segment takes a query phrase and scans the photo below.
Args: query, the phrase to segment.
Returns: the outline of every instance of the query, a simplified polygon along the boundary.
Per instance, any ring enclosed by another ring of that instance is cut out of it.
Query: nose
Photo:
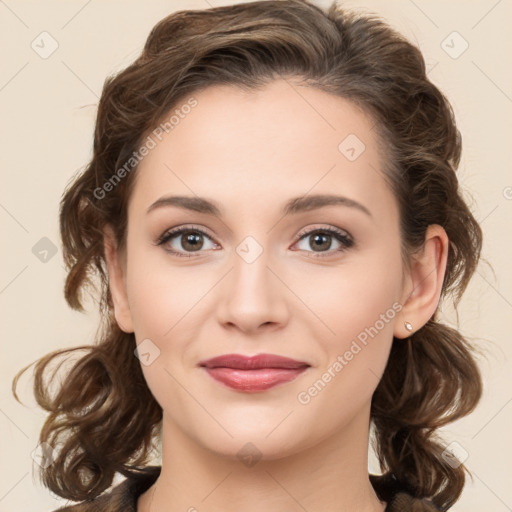
[[[280,329],[287,323],[289,315],[287,296],[290,293],[276,271],[269,266],[269,262],[265,250],[254,261],[246,260],[237,253],[233,258],[233,267],[223,280],[217,309],[219,322],[226,328],[237,329],[247,334],[254,333],[261,329],[270,330]]]

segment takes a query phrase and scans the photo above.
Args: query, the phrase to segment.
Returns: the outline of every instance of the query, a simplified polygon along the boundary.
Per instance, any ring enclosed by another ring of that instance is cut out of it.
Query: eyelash
[[[313,252],[313,258],[321,258],[328,257],[335,253],[343,252],[354,245],[354,241],[343,231],[333,227],[328,227],[324,228],[316,228],[300,232],[296,237],[294,241],[294,245],[304,238],[308,235],[310,236],[318,233],[331,235],[342,244],[342,247],[333,251],[325,251],[326,256],[324,254],[312,251],[305,251],[308,252]],[[184,226],[167,231],[156,241],[155,245],[160,246],[166,243],[177,236],[188,232],[199,233],[211,239],[210,235],[200,228],[192,226]],[[195,257],[195,254],[191,253],[184,253],[170,249],[163,249],[170,254],[185,258]]]

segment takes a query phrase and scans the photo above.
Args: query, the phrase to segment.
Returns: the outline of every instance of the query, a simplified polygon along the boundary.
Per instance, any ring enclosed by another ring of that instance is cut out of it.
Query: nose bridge
[[[263,324],[270,323],[279,323],[283,321],[286,310],[283,293],[283,286],[270,269],[272,265],[271,251],[266,249],[264,241],[260,242],[253,236],[247,236],[236,246],[232,258],[232,269],[226,280],[221,301],[222,306],[220,312],[222,321],[238,325],[244,331],[254,329]]]
[[[232,287],[231,291],[234,296],[238,297],[239,303],[248,302],[248,304],[254,303],[253,308],[258,301],[261,308],[264,302],[269,301],[272,295],[271,290],[275,284],[271,282],[270,275],[271,273],[268,268],[270,264],[270,251],[264,245],[265,241],[260,242],[253,236],[249,235],[240,242],[236,248],[233,257]]]

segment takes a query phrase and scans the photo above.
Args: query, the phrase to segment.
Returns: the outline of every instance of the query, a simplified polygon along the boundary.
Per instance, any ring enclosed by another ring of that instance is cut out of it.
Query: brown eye
[[[179,256],[191,257],[193,255],[187,253],[200,253],[205,246],[208,250],[207,243],[209,241],[213,248],[217,245],[212,242],[210,236],[200,229],[196,228],[178,228],[167,232],[161,237],[157,243],[157,245],[162,245],[167,252]]]
[[[314,255],[316,257],[323,257],[323,253],[330,255],[344,251],[354,244],[353,240],[350,238],[346,232],[331,227],[328,228],[317,229],[301,234],[297,244],[303,243],[303,247],[298,248],[308,252],[319,253]],[[332,250],[333,245],[339,245]],[[307,247],[314,249],[311,252]]]
[[[201,249],[204,243],[203,236],[201,233],[195,232],[185,232],[180,235],[181,239],[181,246],[184,250],[191,251],[196,251]]]
[[[326,251],[331,247],[332,243],[332,235],[328,235],[320,233],[315,233],[317,234],[309,235],[309,242],[311,247],[314,247],[321,251]]]

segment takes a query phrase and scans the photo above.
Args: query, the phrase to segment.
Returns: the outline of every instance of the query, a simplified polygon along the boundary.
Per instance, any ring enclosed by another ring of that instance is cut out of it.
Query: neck
[[[139,499],[137,510],[141,512],[199,512],[206,509],[212,512],[234,512],[240,510],[247,512],[296,512],[300,510],[321,510],[325,512],[383,512],[386,504],[379,501],[369,480],[367,465],[369,431],[367,410],[339,432],[334,433],[320,443],[283,457],[269,459],[263,456],[259,460],[251,459],[250,447],[244,463],[236,455],[230,456],[212,452],[187,435],[164,413],[162,428],[162,468],[158,480]]]

